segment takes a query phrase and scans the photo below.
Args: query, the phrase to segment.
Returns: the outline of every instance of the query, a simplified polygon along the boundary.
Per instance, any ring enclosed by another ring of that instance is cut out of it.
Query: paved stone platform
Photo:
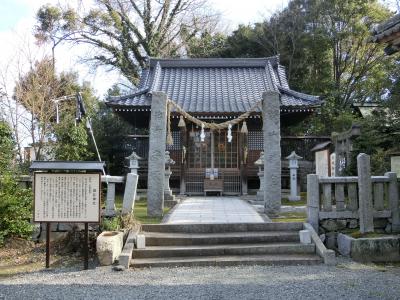
[[[237,197],[188,197],[176,206],[171,213],[167,215],[163,223],[173,224],[194,223],[260,223],[265,222],[264,220],[251,205]]]

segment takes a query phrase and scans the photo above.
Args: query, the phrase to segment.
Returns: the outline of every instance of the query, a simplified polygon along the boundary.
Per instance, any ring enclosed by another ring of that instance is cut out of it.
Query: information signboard
[[[100,223],[100,196],[101,180],[100,173],[54,173],[34,172],[34,222],[64,222],[69,223],[78,222],[83,223],[87,222],[92,223]]]

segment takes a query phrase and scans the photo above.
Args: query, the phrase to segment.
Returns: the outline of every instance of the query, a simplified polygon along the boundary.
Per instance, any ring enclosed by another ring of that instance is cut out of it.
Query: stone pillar
[[[138,178],[139,160],[143,158],[141,158],[133,151],[131,155],[125,158],[127,165],[126,165],[130,171],[126,177],[125,188],[123,200],[122,214],[131,214],[133,211],[136,198],[137,190]]]
[[[389,203],[389,207],[391,211],[392,223],[392,233],[396,233],[400,232],[400,226],[399,205],[399,196],[397,178],[397,173],[395,172],[389,172],[384,175],[388,177],[389,177],[388,193]]]
[[[148,167],[147,210],[147,215],[151,217],[160,217],[163,215],[164,203],[164,187],[165,159],[166,137],[167,113],[167,95],[162,92],[152,92],[151,109],[150,131],[149,144]]]
[[[360,233],[374,232],[373,214],[372,195],[372,186],[370,168],[370,156],[364,153],[360,153],[357,157],[358,178],[359,198],[359,207],[360,229]]]
[[[174,200],[174,197],[170,188],[169,182],[171,174],[172,174],[171,168],[171,164],[172,165],[176,164],[174,160],[170,158],[170,154],[169,151],[165,151],[165,168],[164,187],[164,199],[167,200]]]
[[[319,199],[320,195],[319,186],[318,175],[314,174],[311,174],[307,175],[307,221],[314,229],[318,234],[319,228]]]
[[[135,200],[136,198],[138,179],[139,176],[136,174],[128,173],[126,177],[126,181],[124,194],[123,198],[122,213],[123,215],[130,214],[133,212]]]
[[[105,216],[109,217],[114,216],[115,216],[115,183],[110,182],[107,186],[106,203]]]
[[[289,160],[290,178],[290,192],[289,201],[297,201],[301,200],[301,198],[298,194],[298,182],[297,177],[298,161],[300,159],[302,159],[302,157],[298,156],[295,152],[294,150],[290,155],[285,158]]]
[[[260,184],[259,190],[257,192],[256,197],[256,201],[263,201],[264,203],[264,171],[262,167],[264,166],[264,152],[261,152],[260,155],[259,159],[254,162],[254,164],[258,166],[259,169],[257,175],[259,176]]]
[[[281,157],[280,134],[280,94],[277,92],[269,91],[263,93],[262,107],[263,121],[264,153],[264,201],[265,213],[271,216],[277,215],[279,213],[281,205]]]

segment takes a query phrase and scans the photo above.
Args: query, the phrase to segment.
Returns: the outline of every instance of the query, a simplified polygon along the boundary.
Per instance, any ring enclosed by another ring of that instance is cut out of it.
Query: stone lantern
[[[298,194],[297,185],[297,169],[299,168],[298,164],[298,160],[302,158],[293,151],[290,155],[285,158],[289,160],[290,178],[290,192],[289,201],[297,201],[301,200],[301,198]]]
[[[260,183],[260,187],[256,195],[256,201],[264,201],[264,172],[263,168],[264,164],[264,152],[261,152],[260,155],[259,159],[254,162],[254,164],[258,166],[258,170],[259,169],[257,174],[259,177]]]
[[[174,200],[174,197],[170,188],[169,182],[171,174],[172,174],[171,168],[172,167],[170,166],[175,164],[175,161],[170,157],[170,153],[169,151],[165,151],[165,168],[164,187],[164,199],[168,201],[173,200]]]
[[[127,162],[127,168],[131,171],[129,172],[136,175],[138,174],[139,164],[139,160],[141,160],[143,159],[139,156],[133,151],[131,155],[125,158],[125,159]]]

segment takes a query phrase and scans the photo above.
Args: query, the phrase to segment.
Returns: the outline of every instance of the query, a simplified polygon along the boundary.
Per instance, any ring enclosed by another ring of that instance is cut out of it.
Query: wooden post
[[[244,152],[244,148],[247,144],[246,137],[247,139],[247,135],[238,131],[239,139],[239,155],[240,171],[241,185],[242,195],[248,195],[247,176],[247,171]]]
[[[49,268],[50,266],[50,239],[51,223],[47,222],[46,225],[46,268]]]
[[[319,186],[318,175],[314,174],[311,174],[307,175],[307,222],[311,224],[316,232],[318,232],[319,228],[319,196],[320,198]]]
[[[400,227],[399,206],[399,194],[398,189],[397,176],[396,172],[389,172],[384,175],[389,177],[388,193],[389,201],[389,205],[392,215],[392,232],[396,233],[400,232]]]
[[[374,232],[373,214],[372,197],[372,187],[370,167],[370,156],[364,153],[360,153],[357,157],[358,178],[359,196],[359,207],[360,229],[360,233]]]
[[[185,164],[186,159],[187,151],[187,133],[186,126],[182,126],[181,128],[180,126],[181,149],[181,156],[180,175],[180,195],[185,195],[186,191],[185,174],[186,162]]]

